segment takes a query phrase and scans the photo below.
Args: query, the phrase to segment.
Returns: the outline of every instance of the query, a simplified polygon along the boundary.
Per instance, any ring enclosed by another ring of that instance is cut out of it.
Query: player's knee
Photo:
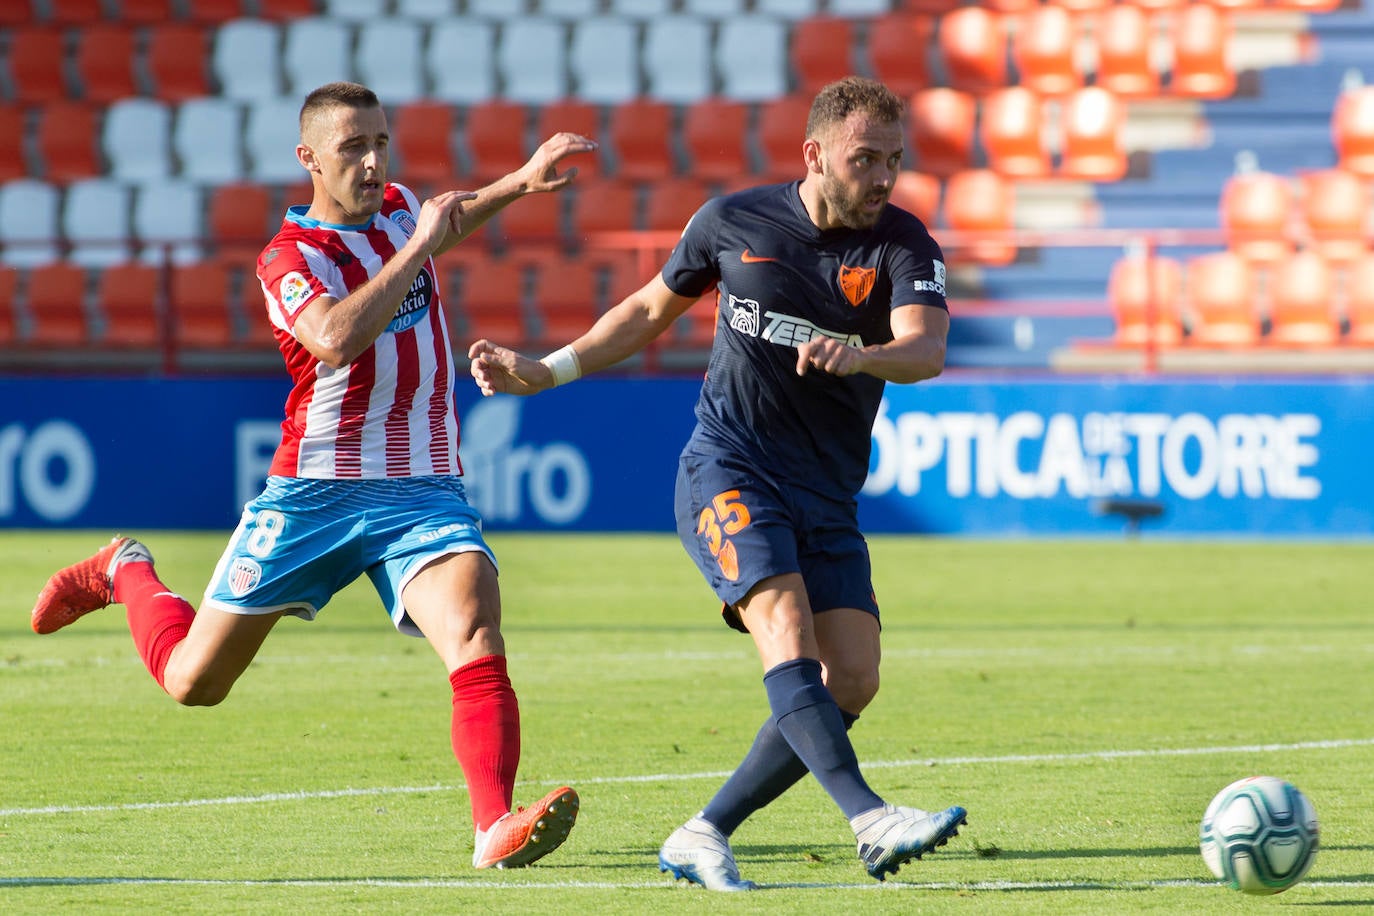
[[[203,673],[187,676],[170,668],[164,673],[163,686],[167,693],[179,704],[185,706],[214,706],[222,702],[228,695],[233,684],[232,680],[227,681]]]
[[[827,684],[838,706],[846,711],[856,715],[869,705],[879,690],[879,677],[877,669],[866,666],[827,668]]]

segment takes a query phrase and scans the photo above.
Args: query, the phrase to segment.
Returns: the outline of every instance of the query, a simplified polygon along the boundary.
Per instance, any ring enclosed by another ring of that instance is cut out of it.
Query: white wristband
[[[555,387],[562,385],[580,378],[582,374],[579,358],[572,346],[567,345],[541,359],[541,363],[548,367],[553,377]]]

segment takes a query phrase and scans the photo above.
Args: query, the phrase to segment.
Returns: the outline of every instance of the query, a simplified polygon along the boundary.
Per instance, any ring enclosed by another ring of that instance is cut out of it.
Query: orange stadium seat
[[[1342,5],[1342,0],[1270,0],[1272,8],[1283,10],[1291,10],[1303,13],[1317,14],[1335,11]]]
[[[623,179],[638,180],[652,180],[669,176],[675,172],[673,145],[673,109],[670,104],[649,98],[642,98],[615,105],[610,109],[608,131],[617,167],[616,176]]]
[[[135,69],[135,33],[133,27],[116,23],[100,23],[87,26],[77,31],[74,65],[77,86],[81,97],[88,101],[105,104],[139,94]]]
[[[496,218],[496,227],[506,249],[525,252],[535,249],[549,250],[562,248],[566,241],[564,210],[566,195],[559,193],[539,193],[526,196],[500,211]]]
[[[934,225],[938,216],[941,192],[941,182],[936,176],[909,170],[902,170],[895,180],[890,202],[913,214],[929,227]]]
[[[790,95],[760,105],[757,112],[756,145],[761,163],[760,179],[782,181],[801,176],[804,168],[801,149],[805,139],[805,130],[812,99],[801,95]]]
[[[587,182],[577,181],[572,190],[571,215],[571,232],[575,242],[585,244],[590,235],[606,232],[621,232],[639,229],[639,193],[636,185],[611,178]]]
[[[1333,109],[1331,121],[1332,135],[1339,166],[1365,178],[1374,177],[1374,86],[1364,86],[1342,92]]]
[[[1274,264],[1269,276],[1269,310],[1270,330],[1264,341],[1271,344],[1290,346],[1329,346],[1338,343],[1342,334],[1338,316],[1333,308],[1336,286],[1334,271],[1329,262],[1316,251],[1304,249]]]
[[[1345,342],[1355,345],[1364,346],[1374,346],[1374,253],[1368,253],[1350,264],[1345,280],[1345,312],[1349,327]]]
[[[1203,346],[1242,347],[1255,345],[1260,341],[1261,328],[1256,300],[1257,287],[1253,269],[1246,259],[1231,251],[1221,251],[1196,256],[1186,261],[1185,297],[1191,322],[1189,343]]]
[[[1004,236],[1014,228],[1014,188],[1007,178],[990,169],[970,169],[952,175],[946,182],[943,210],[944,223],[951,231],[946,249],[952,261],[1004,266],[1015,259],[1018,247]]]
[[[63,183],[100,174],[103,170],[99,150],[98,112],[96,108],[80,102],[53,102],[45,105],[38,111],[37,148],[44,176],[48,181]]]
[[[327,11],[322,9],[320,0],[260,0],[256,5],[257,15],[268,20],[285,21],[306,18],[321,14],[330,15],[330,18],[338,18]]]
[[[986,0],[978,5],[1000,14],[1023,14],[1038,4],[1039,0]]]
[[[1096,13],[1112,5],[1116,0],[1048,0],[1053,4],[1064,8],[1076,16],[1089,13]]]
[[[210,36],[205,27],[192,23],[172,21],[154,24],[148,28],[145,60],[154,95],[166,101],[177,102],[212,94],[207,65],[210,54]]]
[[[390,120],[392,141],[397,159],[396,177],[403,183],[419,188],[448,184],[454,181],[460,173],[454,153],[453,140],[456,120],[453,107],[445,102],[423,101],[400,105]]]
[[[894,93],[906,97],[930,85],[931,77],[928,63],[935,29],[934,19],[926,15],[916,15],[910,12],[885,13],[871,21],[867,35],[866,50],[869,66],[875,78],[887,85]]]
[[[600,312],[599,301],[600,274],[597,265],[581,257],[538,260],[530,264],[533,272],[532,302],[539,319],[538,340],[543,347],[550,350],[568,343],[580,336],[593,324]]]
[[[977,101],[973,95],[946,87],[930,87],[916,93],[910,100],[908,124],[908,140],[915,154],[915,165],[922,172],[945,178],[973,166],[975,129],[977,120]]]
[[[791,29],[790,58],[792,70],[796,77],[796,91],[814,95],[822,86],[855,72],[850,53],[855,44],[854,27],[851,20],[833,16],[819,16],[798,21]]]
[[[988,167],[1006,176],[1021,179],[1036,179],[1048,176],[1052,172],[1049,153],[1044,140],[1044,104],[1038,93],[1023,86],[1008,86],[992,92],[982,98],[979,136]]]
[[[117,0],[115,5],[120,19],[127,23],[138,25],[152,25],[170,20],[179,15],[173,0]]]
[[[242,0],[183,0],[187,18],[193,22],[212,25],[217,25],[247,15]]]
[[[0,104],[0,183],[25,176],[28,172],[25,153],[26,115],[22,107]]]
[[[1097,14],[1093,31],[1097,54],[1094,84],[1123,97],[1150,97],[1158,95],[1160,90],[1160,73],[1153,60],[1151,47],[1154,33],[1151,14],[1137,3],[1120,3],[1105,7]]]
[[[644,228],[651,231],[680,232],[695,212],[710,196],[708,187],[704,182],[692,177],[678,177],[646,184]]]
[[[195,349],[218,349],[230,347],[235,343],[235,331],[231,306],[231,279],[229,266],[221,260],[172,265],[169,286],[169,319],[171,334],[177,346]],[[265,318],[254,316],[265,325]]]
[[[457,285],[456,310],[461,317],[463,328],[456,336],[460,340],[469,342],[483,337],[508,346],[518,346],[526,340],[528,330],[524,314],[526,264],[513,258],[495,258],[462,263],[456,270],[452,270]],[[465,350],[466,343],[458,345]]]
[[[1080,180],[1108,182],[1119,180],[1126,175],[1129,163],[1123,145],[1122,135],[1125,119],[1124,106],[1115,94],[1101,87],[1089,86],[1075,91],[1064,100],[1061,116],[1061,159],[1058,173],[1061,177]]]
[[[103,332],[100,339],[101,346],[146,348],[157,347],[161,341],[158,304],[161,279],[159,268],[136,262],[128,262],[108,267],[101,271],[97,284],[96,302],[103,319]]]
[[[48,21],[65,26],[87,27],[100,21],[104,17],[103,0],[47,0]]]
[[[898,15],[912,14],[930,17],[937,17],[952,11],[962,5],[962,0],[901,0],[896,6]]]
[[[690,173],[702,179],[713,181],[733,180],[752,171],[745,144],[748,131],[749,111],[746,103],[717,97],[712,97],[687,105],[683,114],[682,139],[690,161]]]
[[[1227,13],[1205,3],[1195,3],[1180,8],[1173,16],[1171,39],[1173,58],[1168,87],[1171,94],[1190,98],[1217,99],[1228,97],[1235,92],[1237,76],[1228,59],[1234,24]]]
[[[1176,346],[1182,341],[1183,331],[1179,308],[1179,301],[1183,284],[1183,270],[1178,260],[1168,257],[1127,256],[1114,263],[1108,278],[1107,298],[1116,325],[1113,341],[1120,346],[1138,347],[1151,343],[1157,346]]]
[[[16,337],[16,323],[15,304],[20,272],[16,267],[0,266],[0,347],[8,347],[14,344]]]
[[[1342,168],[1317,170],[1300,176],[1302,219],[1313,247],[1330,261],[1340,263],[1356,260],[1370,250],[1371,233],[1370,211],[1373,201],[1365,182],[1357,175]]]
[[[66,58],[64,31],[55,27],[43,25],[14,28],[10,34],[7,61],[13,101],[27,104],[56,102],[69,96],[63,70]]]
[[[1018,26],[1011,40],[1012,57],[1016,67],[1018,84],[1031,89],[1044,96],[1063,95],[1083,85],[1084,77],[1077,58],[1078,27],[1072,14],[1063,5],[1052,4],[1034,7],[1019,17]]]
[[[568,131],[604,143],[601,109],[598,105],[580,99],[564,99],[545,103],[537,107],[535,113],[535,140],[541,143],[559,131]],[[578,170],[578,182],[600,178],[603,173],[600,151],[577,156],[573,164]]]
[[[26,305],[31,322],[31,332],[25,343],[31,345],[45,347],[67,347],[84,346],[90,339],[85,303],[88,279],[86,271],[64,261],[32,268],[28,273],[26,288]]]
[[[1171,12],[1187,4],[1190,0],[1132,0],[1133,5],[1138,6],[1148,12],[1167,11]]]
[[[999,14],[977,6],[963,6],[941,17],[937,32],[938,53],[943,61],[949,87],[979,95],[1008,84],[1007,46],[1004,22]]]
[[[1258,171],[1233,175],[1223,186],[1220,203],[1220,221],[1229,249],[1254,262],[1274,261],[1287,256],[1294,249],[1289,233],[1289,221],[1294,209],[1292,192],[1288,178],[1272,173]]]
[[[470,158],[465,175],[484,184],[521,167],[532,152],[526,149],[525,132],[528,114],[524,105],[502,99],[491,99],[468,106],[464,114],[463,133]]]
[[[208,211],[205,224],[217,253],[222,257],[255,259],[270,237],[276,215],[272,206],[272,194],[267,186],[254,183],[236,183],[213,187],[208,190]]]

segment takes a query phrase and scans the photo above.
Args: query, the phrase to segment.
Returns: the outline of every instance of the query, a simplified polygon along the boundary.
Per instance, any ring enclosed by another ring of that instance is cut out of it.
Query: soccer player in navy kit
[[[850,821],[864,867],[879,880],[955,836],[967,813],[956,805],[935,813],[888,804],[866,785],[847,731],[878,689],[880,626],[866,543],[857,526],[856,496],[867,474],[872,428],[886,381],[911,384],[942,372],[948,326],[943,255],[918,218],[887,203],[903,155],[902,102],[878,82],[851,76],[823,88],[813,102],[801,150],[807,174],[800,181],[751,189],[709,201],[693,216],[660,275],[609,311],[582,337],[538,362],[484,340],[470,346],[471,371],[483,393],[532,394],[611,365],[642,349],[715,285],[718,314],[714,342],[696,413],[698,423],[680,458],[674,511],[681,540],[723,603],[726,622],[752,635],[761,659],[770,712],[746,757],[706,807],[670,836],[660,851],[660,869],[715,890],[746,890],[727,839],[740,823],[811,771]]]

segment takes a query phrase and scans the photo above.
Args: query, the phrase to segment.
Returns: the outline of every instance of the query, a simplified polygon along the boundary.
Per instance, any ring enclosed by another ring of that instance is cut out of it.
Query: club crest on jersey
[[[730,314],[729,325],[732,329],[748,336],[757,337],[760,329],[760,304],[754,299],[741,299],[731,295],[729,299]]]
[[[856,307],[862,304],[872,290],[876,280],[876,269],[841,265],[839,272],[839,285],[846,298],[852,306]]]
[[[279,291],[279,296],[282,306],[289,312],[294,312],[312,297],[312,290],[308,281],[301,273],[293,271],[285,275],[280,282]]]
[[[230,592],[236,597],[241,597],[254,589],[260,583],[262,576],[261,566],[253,559],[246,557],[238,557],[233,561],[226,575],[226,579]]]
[[[407,210],[398,210],[389,215],[391,220],[398,226],[407,237],[413,236],[417,226],[416,218]]]

